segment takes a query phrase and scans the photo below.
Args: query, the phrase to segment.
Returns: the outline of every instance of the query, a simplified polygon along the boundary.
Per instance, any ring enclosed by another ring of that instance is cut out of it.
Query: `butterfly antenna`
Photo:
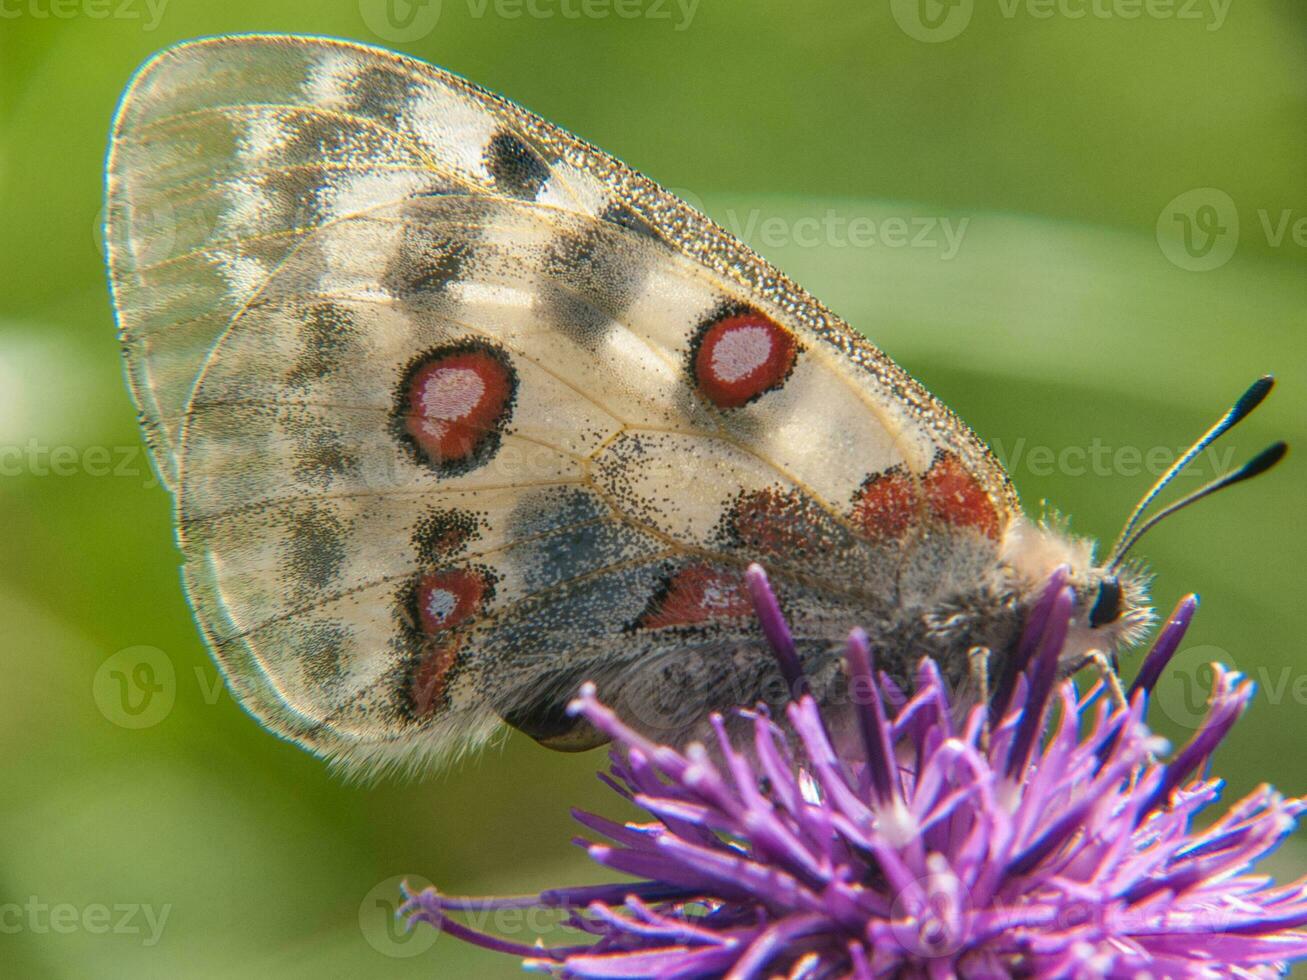
[[[1260,475],[1270,469],[1283,459],[1288,449],[1287,443],[1280,441],[1273,444],[1238,469],[1209,483],[1186,497],[1168,506],[1144,523],[1116,550],[1108,568],[1109,574],[1117,569],[1128,552],[1141,537],[1162,520],[1196,502],[1221,490]]]
[[[1223,434],[1249,415],[1265,398],[1275,383],[1272,375],[1266,375],[1256,380],[1237,400],[1232,407],[1162,474],[1135,507],[1110,552],[1109,567],[1116,567],[1124,553],[1125,543],[1131,536],[1146,509],[1166,486],[1195,458]]]

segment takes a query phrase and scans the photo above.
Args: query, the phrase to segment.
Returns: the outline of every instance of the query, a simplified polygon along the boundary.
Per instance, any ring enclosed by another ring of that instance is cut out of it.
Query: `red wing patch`
[[[446,677],[457,660],[460,638],[455,638],[448,643],[433,649],[423,656],[413,674],[410,689],[411,706],[413,715],[419,718],[433,714],[443,696]]]
[[[420,576],[413,589],[411,597],[411,617],[426,637],[426,648],[411,675],[409,693],[413,715],[420,717],[431,714],[441,702],[449,672],[455,664],[462,636],[447,632],[468,622],[480,612],[493,592],[493,579],[477,569],[457,568],[438,571]]]
[[[819,543],[815,520],[820,516],[811,514],[812,504],[805,501],[798,493],[774,488],[767,489],[741,495],[732,512],[730,527],[735,537],[751,556],[780,558],[792,560],[810,554],[814,546]]]
[[[654,629],[673,626],[694,626],[717,620],[751,616],[752,608],[741,574],[705,564],[697,563],[686,566],[674,574],[655,595],[648,607],[635,624],[636,628]]]
[[[798,350],[797,341],[791,332],[760,312],[746,308],[734,308],[718,314],[700,327],[692,346],[692,366],[695,383],[714,404],[723,409],[738,408],[781,386],[793,368]]]
[[[895,466],[867,478],[855,495],[850,520],[866,537],[874,541],[894,540],[902,537],[919,518],[920,508],[920,494],[917,480],[901,466]]]
[[[1000,531],[999,515],[990,497],[972,474],[966,470],[957,457],[951,454],[943,454],[938,457],[925,476],[925,494],[932,514],[940,521],[953,527],[970,527],[992,540],[998,540]]]

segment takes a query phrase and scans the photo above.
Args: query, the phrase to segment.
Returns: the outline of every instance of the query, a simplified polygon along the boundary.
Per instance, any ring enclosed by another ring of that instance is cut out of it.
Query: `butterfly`
[[[1116,555],[1097,563],[1092,542],[1025,516],[1004,468],[965,424],[887,357],[795,283],[693,208],[605,153],[461,77],[389,51],[323,38],[245,35],[193,41],[159,53],[135,75],[117,113],[107,162],[107,258],[129,379],[156,467],[173,496],[185,588],[207,641],[239,702],[271,731],[356,772],[423,768],[486,740],[505,723],[556,749],[586,749],[600,738],[565,708],[583,680],[636,726],[676,744],[701,734],[710,712],[765,699],[777,673],[751,608],[744,572],[752,561],[767,568],[814,690],[838,697],[842,643],[852,625],[867,628],[886,672],[906,682],[921,655],[934,655],[958,690],[976,689],[975,652],[999,670],[1050,572],[1066,564],[1078,606],[1062,662],[1066,672],[1134,643],[1150,621],[1145,574]]]

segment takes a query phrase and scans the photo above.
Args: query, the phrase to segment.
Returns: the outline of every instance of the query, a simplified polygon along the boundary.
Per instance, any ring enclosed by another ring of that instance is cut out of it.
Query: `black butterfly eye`
[[[1100,582],[1096,599],[1089,616],[1089,623],[1091,628],[1096,628],[1114,621],[1121,615],[1122,591],[1118,579],[1114,577],[1107,577]]]

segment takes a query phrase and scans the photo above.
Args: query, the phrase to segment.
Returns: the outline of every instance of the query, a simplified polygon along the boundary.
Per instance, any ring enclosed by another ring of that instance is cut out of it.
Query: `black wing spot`
[[[421,302],[424,294],[441,293],[451,284],[470,277],[475,263],[479,231],[486,216],[486,202],[474,199],[460,198],[442,202],[438,214],[464,226],[460,234],[450,234],[432,227],[432,197],[445,196],[439,187],[432,196],[417,195],[404,209],[405,227],[396,252],[382,273],[380,283],[387,292],[402,303]]]
[[[540,311],[550,324],[579,345],[589,350],[595,350],[606,332],[618,323],[638,295],[648,271],[639,263],[632,263],[628,254],[619,248],[619,233],[600,225],[592,225],[584,231],[560,233],[551,240],[544,258],[543,269],[550,278],[539,288]]]
[[[351,632],[343,625],[336,622],[318,622],[306,625],[288,635],[287,641],[295,658],[300,662],[308,679],[334,702],[335,695],[345,677],[344,669]]]
[[[495,183],[496,189],[511,196],[528,200],[535,200],[550,174],[548,165],[518,137],[508,132],[499,132],[491,139],[485,150],[485,164]]]
[[[346,528],[335,513],[323,507],[312,505],[290,517],[287,523],[287,536],[282,565],[293,579],[315,589],[324,587],[340,577],[347,554],[344,539]]]
[[[389,66],[368,66],[353,74],[347,81],[345,103],[348,110],[352,113],[384,121],[394,127],[400,123],[404,109],[417,90],[417,84],[409,77]]]
[[[292,469],[297,481],[326,489],[337,480],[356,475],[359,471],[360,460],[357,454],[347,446],[342,435],[325,420],[308,414],[293,411],[287,413],[282,422],[283,429],[294,443]]]
[[[412,541],[420,566],[441,566],[461,552],[480,532],[481,523],[473,512],[448,509],[438,509],[429,513],[419,521],[413,533]]]
[[[397,257],[392,261],[383,278],[383,285],[394,297],[410,298],[415,294],[442,291],[450,284],[463,278],[474,253],[471,242],[427,233],[406,233],[406,238]]]
[[[313,304],[301,314],[302,329],[299,335],[302,345],[300,357],[286,376],[287,386],[302,388],[323,380],[338,369],[353,340],[355,322],[352,312],[337,303],[326,301]]]

